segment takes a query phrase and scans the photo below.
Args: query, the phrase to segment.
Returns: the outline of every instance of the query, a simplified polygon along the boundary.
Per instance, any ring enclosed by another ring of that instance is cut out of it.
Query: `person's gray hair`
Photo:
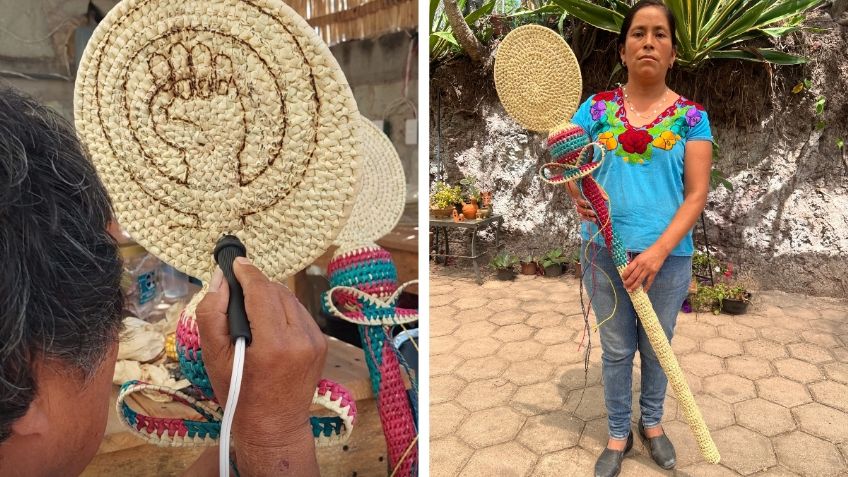
[[[37,392],[33,366],[37,359],[60,361],[78,373],[81,383],[99,369],[110,346],[116,342],[121,323],[122,296],[120,286],[122,266],[116,243],[107,231],[113,212],[108,195],[70,124],[57,114],[36,101],[4,85],[0,85],[0,364],[0,444],[10,435],[11,424],[26,413]]]

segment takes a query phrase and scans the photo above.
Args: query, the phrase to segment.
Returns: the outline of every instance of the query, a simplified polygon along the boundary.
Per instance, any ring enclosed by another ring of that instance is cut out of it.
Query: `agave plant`
[[[709,59],[723,58],[728,59],[739,59],[785,65],[805,63],[807,58],[785,53],[772,48],[757,48],[743,45],[746,41],[761,38],[778,38],[799,29],[804,19],[804,13],[820,4],[824,0],[664,0],[677,20],[678,61],[681,65],[693,67]],[[552,0],[570,14],[598,28],[616,33],[620,31],[624,17],[631,6],[621,0],[607,0],[609,7],[599,5],[587,0]]]

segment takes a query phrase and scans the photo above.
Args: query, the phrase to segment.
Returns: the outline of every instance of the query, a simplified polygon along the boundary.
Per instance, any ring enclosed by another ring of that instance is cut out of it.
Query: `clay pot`
[[[430,211],[431,216],[435,218],[447,218],[451,217],[454,207],[448,207],[443,209],[435,208],[431,208]]]
[[[492,200],[492,192],[490,191],[484,191],[480,194],[482,195],[482,199],[483,207],[486,208],[490,208]]]
[[[536,275],[537,271],[537,266],[536,262],[521,262],[521,274],[526,275]]]
[[[471,220],[475,219],[477,214],[478,208],[476,201],[472,200],[468,203],[463,202],[462,213],[466,219]]]

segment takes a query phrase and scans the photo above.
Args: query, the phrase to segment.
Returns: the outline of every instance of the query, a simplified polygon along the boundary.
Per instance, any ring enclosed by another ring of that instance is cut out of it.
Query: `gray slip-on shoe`
[[[668,470],[673,468],[676,463],[676,453],[673,445],[665,433],[659,436],[652,438],[647,437],[642,420],[640,419],[638,425],[639,434],[650,451],[652,459],[662,468]]]
[[[617,477],[621,470],[622,463],[626,453],[632,448],[633,442],[633,437],[632,432],[628,435],[626,446],[623,451],[618,451],[607,448],[604,449],[595,464],[594,477]]]

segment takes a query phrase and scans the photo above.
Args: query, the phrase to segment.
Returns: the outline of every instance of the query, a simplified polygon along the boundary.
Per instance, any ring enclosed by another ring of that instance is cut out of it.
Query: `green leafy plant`
[[[466,176],[460,180],[460,184],[462,187],[464,196],[479,203],[481,202],[481,191],[476,187],[477,180],[475,176]]]
[[[692,264],[695,271],[705,275],[708,274],[710,269],[717,274],[725,274],[727,270],[726,265],[722,264],[715,255],[708,255],[704,252],[700,251],[694,251],[692,258]]]
[[[440,181],[435,183],[433,189],[433,193],[430,198],[431,206],[440,209],[451,207],[462,201],[462,192],[460,186],[449,186],[444,182]]]
[[[546,268],[567,263],[569,259],[565,256],[561,248],[557,248],[548,251],[541,257],[540,264],[542,268]]]
[[[518,257],[508,251],[502,250],[496,255],[492,258],[489,264],[491,267],[497,270],[512,270],[514,267],[519,262]]]
[[[429,39],[430,61],[437,60],[452,53],[459,53],[462,49],[454,36],[445,14],[438,11],[440,0],[430,0],[430,35]],[[475,31],[474,25],[482,18],[492,12],[496,0],[489,0],[482,5],[465,16],[465,20],[481,41],[487,42],[491,36],[491,27]],[[457,4],[461,11],[466,7],[467,0],[458,0]]]
[[[521,263],[525,264],[534,263],[538,263],[541,259],[537,256],[531,255],[527,255],[521,261]]]
[[[808,79],[804,79],[793,87],[792,92],[794,94],[798,94],[805,90],[810,90],[812,86],[812,82]]]
[[[823,0],[665,0],[666,4],[677,19],[677,58],[681,66],[693,67],[709,59],[738,59],[786,65],[806,63],[806,58],[785,53],[772,48],[759,48],[745,45],[747,41],[764,38],[777,39],[800,29],[806,11],[821,4]],[[616,33],[620,31],[626,14],[631,6],[621,0],[607,0],[607,7],[596,4],[588,0],[553,0],[570,14],[598,28]]]
[[[694,309],[700,311],[710,311],[715,314],[719,314],[722,311],[725,300],[736,300],[750,303],[751,296],[747,289],[741,284],[725,283],[721,282],[714,285],[699,285],[691,300],[691,304]]]

